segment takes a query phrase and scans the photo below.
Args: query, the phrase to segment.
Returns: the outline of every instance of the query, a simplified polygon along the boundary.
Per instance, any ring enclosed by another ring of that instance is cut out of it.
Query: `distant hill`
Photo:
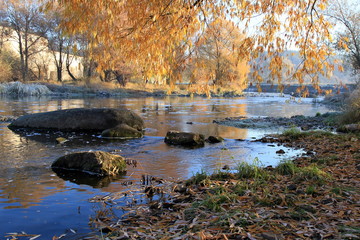
[[[335,84],[351,84],[355,82],[348,67],[343,65],[345,72],[340,72],[336,67],[331,78],[326,77],[321,75],[319,77],[320,81],[320,85]],[[282,54],[284,58],[284,64],[285,66],[283,72],[283,79],[288,79],[287,81],[284,81],[284,84],[297,84],[296,80],[287,78],[286,73],[288,69],[294,68],[300,64],[302,60],[299,55],[299,51],[286,51]],[[266,80],[269,79],[269,70],[267,69],[270,61],[266,60],[264,61],[259,59],[257,63],[257,69],[261,69],[260,74],[264,80],[264,83],[266,83]],[[305,80],[305,84],[311,84],[310,79]],[[333,57],[333,59],[341,59],[341,56],[337,57]]]

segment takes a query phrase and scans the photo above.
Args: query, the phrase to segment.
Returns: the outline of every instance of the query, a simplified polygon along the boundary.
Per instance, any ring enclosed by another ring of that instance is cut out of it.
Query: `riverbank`
[[[293,99],[300,96],[294,94],[295,89],[300,86],[295,85],[286,87],[283,92],[280,92],[278,86],[273,86],[263,85],[262,87],[263,91],[258,92],[258,89],[250,86],[242,91],[239,91],[235,89],[225,88],[214,86],[209,86],[205,89],[201,86],[194,86],[189,89],[189,85],[177,85],[170,87],[170,86],[151,84],[142,84],[128,83],[126,87],[121,87],[117,84],[101,82],[70,82],[66,83],[48,82],[36,82],[32,83],[12,82],[7,83],[0,83],[0,95],[5,95],[21,97],[28,96],[48,96],[71,97],[95,96],[96,97],[146,97],[153,96],[157,97],[170,96],[182,96],[186,97],[191,96],[214,97],[231,97],[254,96],[286,96]],[[342,91],[346,91],[342,95],[348,95],[353,86],[349,84],[349,89],[341,88]],[[336,90],[338,86],[329,86],[327,85],[322,88]],[[310,95],[313,97],[319,97],[315,92]],[[336,105],[332,101],[331,104]]]
[[[359,135],[348,134],[338,135],[320,131],[310,132],[302,132],[295,130],[290,130],[281,135],[274,135],[255,140],[270,144],[279,144],[296,148],[302,148],[306,151],[304,155],[283,163],[276,167],[269,166],[264,168],[249,164],[240,163],[236,166],[225,167],[213,174],[199,173],[187,181],[179,182],[171,182],[159,181],[155,178],[144,187],[144,197],[149,202],[143,205],[132,201],[125,210],[129,211],[125,218],[107,214],[117,205],[101,210],[91,222],[95,227],[104,231],[110,239],[252,239],[358,239],[360,235],[358,223],[360,219],[360,146]],[[110,205],[123,196],[123,192],[95,200]]]
[[[214,120],[213,122],[218,124],[240,128],[277,128],[281,127],[286,128],[298,127],[305,131],[310,130],[319,130],[317,129],[335,131],[339,126],[337,119],[342,115],[338,112],[334,112],[332,113],[328,113],[322,114],[318,113],[314,116],[307,116],[299,115],[293,116],[289,118],[283,117],[255,117],[249,118],[244,116],[234,117],[226,117],[228,118]]]

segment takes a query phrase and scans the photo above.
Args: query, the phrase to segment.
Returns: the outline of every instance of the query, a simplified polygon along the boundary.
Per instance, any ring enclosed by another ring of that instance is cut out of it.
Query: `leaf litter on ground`
[[[280,135],[266,137],[258,141],[280,143],[289,147],[302,148],[309,152],[314,153],[298,157],[292,160],[291,175],[271,167],[260,170],[253,176],[235,173],[226,170],[209,175],[198,175],[202,178],[185,181],[153,181],[144,176],[142,185],[133,184],[129,190],[91,199],[104,205],[91,220],[92,227],[106,234],[106,239],[360,239],[360,186],[359,182],[360,160],[360,141],[349,135],[333,135],[314,133],[303,135],[295,139]],[[123,209],[123,216],[115,215],[113,209]],[[118,204],[125,200],[128,204]]]

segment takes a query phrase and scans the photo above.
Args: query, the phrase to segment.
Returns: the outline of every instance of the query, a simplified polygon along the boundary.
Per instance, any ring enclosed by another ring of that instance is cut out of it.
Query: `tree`
[[[49,44],[49,48],[52,54],[56,67],[57,76],[57,80],[58,82],[62,82],[64,65],[66,61],[65,59],[66,53],[66,44],[67,38],[64,34],[61,28],[59,28],[60,20],[60,16],[56,11],[52,11],[48,16],[49,22],[48,20],[49,28],[50,29],[47,33],[47,37]]]
[[[328,15],[334,20],[340,30],[337,35],[337,45],[338,49],[344,53],[349,61],[355,74],[360,74],[360,24],[359,26],[360,18],[360,10],[358,5],[353,4],[349,4],[348,0],[334,0],[331,4]]]
[[[13,40],[17,42],[18,46],[18,52],[20,56],[21,72],[23,81],[29,80],[29,68],[30,58],[35,54],[45,50],[47,47],[47,42],[44,37],[47,30],[46,21],[43,14],[39,10],[39,6],[36,0],[25,0],[21,1],[11,0],[4,0],[3,4],[4,6],[0,12],[0,22],[10,30],[14,32],[14,34],[10,34]]]
[[[313,75],[320,71],[329,71],[333,70],[333,64],[328,62],[328,56],[334,54],[328,43],[332,41],[329,29],[331,25],[326,20],[322,12],[327,6],[327,0],[304,0],[300,1],[288,0],[279,0],[275,1],[265,0],[254,1],[240,0],[226,0],[222,1],[212,0],[169,0],[165,1],[151,0],[147,1],[131,0],[124,1],[94,0],[83,1],[71,0],[48,0],[48,9],[55,1],[63,7],[61,14],[65,16],[61,25],[65,31],[72,34],[77,33],[85,34],[90,42],[90,50],[100,46],[107,50],[106,54],[110,55],[115,52],[124,58],[128,64],[135,64],[146,67],[144,74],[148,76],[153,76],[155,72],[173,76],[171,62],[166,58],[176,54],[176,48],[183,42],[187,41],[206,29],[207,19],[226,18],[234,18],[242,28],[246,38],[240,39],[236,45],[242,46],[243,55],[255,60],[262,52],[267,52],[270,59],[270,71],[276,77],[281,78],[281,74],[277,74],[281,69],[282,63],[280,55],[287,47],[293,46],[299,49],[302,61],[292,76],[302,84],[305,75]],[[99,58],[97,67],[101,68],[106,64]],[[312,77],[312,82],[316,85],[319,79]],[[259,24],[254,25],[254,17]]]
[[[241,45],[237,45],[246,37],[240,32],[240,29],[231,21],[222,18],[218,18],[209,23],[204,33],[197,42],[192,62],[193,64],[193,82],[201,80],[207,84],[210,80],[212,84],[223,87],[228,84],[235,83],[236,81],[239,90],[245,88],[247,76],[249,68],[247,64],[247,60],[249,57],[243,50]]]

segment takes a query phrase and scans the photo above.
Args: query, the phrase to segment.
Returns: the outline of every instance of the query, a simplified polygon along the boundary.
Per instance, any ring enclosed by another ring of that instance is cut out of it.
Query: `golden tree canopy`
[[[100,46],[103,54],[93,56],[101,68],[105,69],[114,64],[121,58],[126,60],[130,64],[143,67],[144,74],[151,76],[158,74],[172,74],[171,62],[168,57],[177,55],[179,46],[182,46],[184,53],[190,53],[200,35],[204,33],[209,23],[218,18],[231,19],[243,32],[244,38],[239,39],[237,46],[241,46],[245,58],[255,60],[264,53],[270,59],[270,70],[274,79],[280,82],[282,63],[280,53],[289,48],[299,49],[303,62],[294,69],[292,77],[302,84],[305,75],[312,77],[313,83],[317,83],[317,73],[325,75],[335,67],[327,61],[329,56],[333,54],[328,44],[333,40],[328,30],[331,26],[326,20],[322,13],[327,6],[329,0],[180,0],[45,0],[49,9],[54,4],[60,4],[64,18],[62,26],[69,34],[85,34],[90,41],[90,46],[94,49]],[[256,61],[250,63],[256,65]],[[259,77],[257,81],[263,81]]]

